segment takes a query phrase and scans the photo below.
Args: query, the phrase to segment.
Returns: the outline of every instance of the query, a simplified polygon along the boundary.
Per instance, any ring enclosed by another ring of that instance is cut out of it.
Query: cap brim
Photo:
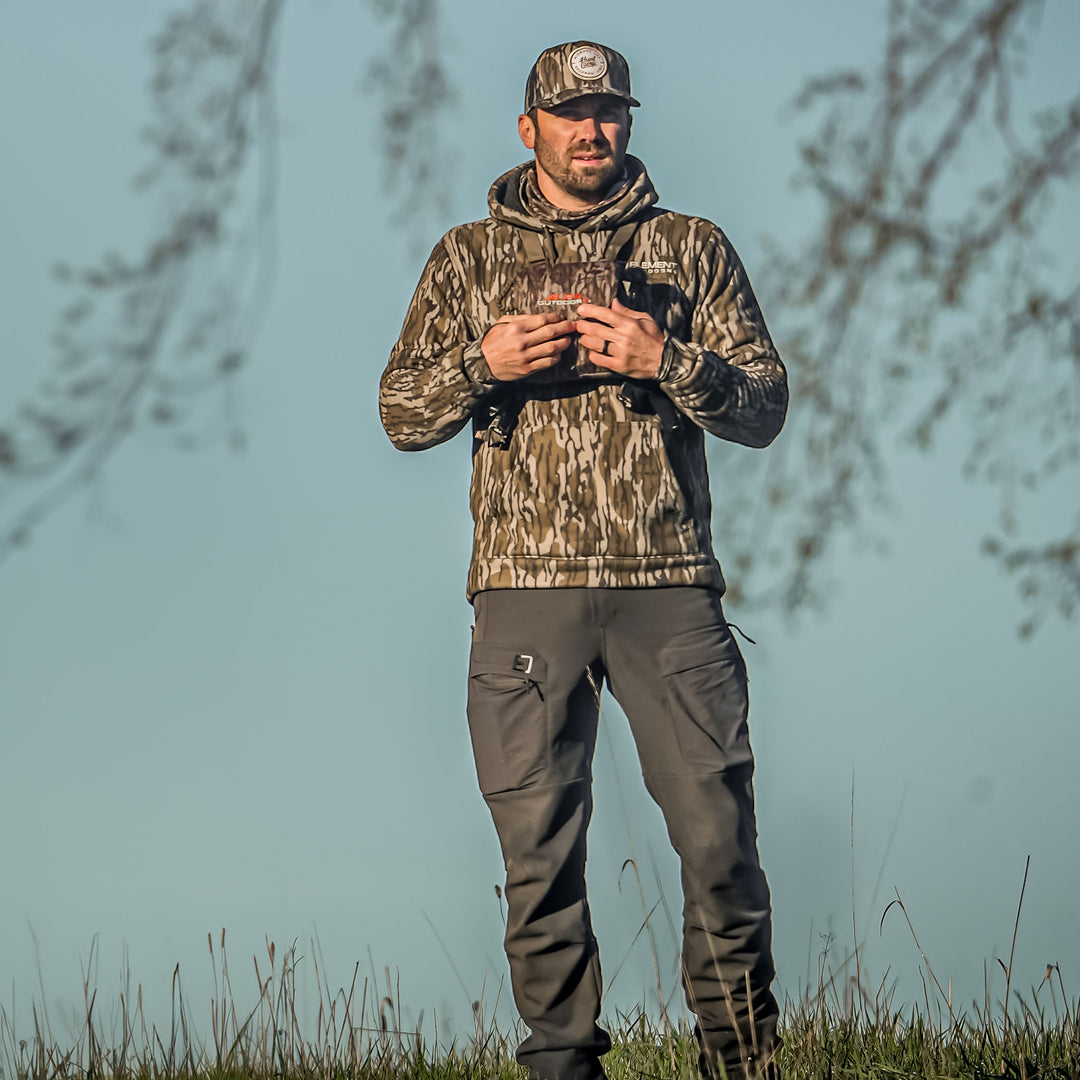
[[[543,108],[562,104],[568,101],[587,96],[603,96],[614,97],[624,101],[631,107],[641,107],[640,102],[632,96],[607,88],[598,87],[594,89],[582,88],[568,88],[554,95],[548,99],[536,102],[536,107]]]

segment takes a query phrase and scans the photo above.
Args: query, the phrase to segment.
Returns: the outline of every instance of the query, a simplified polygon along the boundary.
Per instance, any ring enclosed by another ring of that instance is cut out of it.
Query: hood
[[[657,202],[658,196],[641,161],[628,154],[625,159],[627,178],[623,185],[597,205],[580,211],[571,211],[550,207],[550,216],[545,212],[542,217],[532,208],[536,206],[538,191],[529,197],[530,184],[535,189],[535,164],[530,162],[520,165],[499,177],[489,190],[488,201],[490,214],[493,219],[536,231],[550,230],[558,232],[580,231],[589,232],[614,229],[623,223],[632,220]]]

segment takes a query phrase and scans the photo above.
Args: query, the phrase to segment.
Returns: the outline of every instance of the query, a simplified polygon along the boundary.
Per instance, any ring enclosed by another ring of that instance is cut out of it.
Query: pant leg
[[[470,663],[468,714],[479,783],[497,829],[506,868],[507,927],[505,940],[515,1003],[531,1033],[518,1049],[517,1059],[541,1080],[593,1080],[604,1075],[598,1059],[612,1046],[608,1034],[598,1026],[601,992],[600,964],[585,893],[586,832],[592,811],[591,771],[597,724],[597,696],[586,674],[599,653],[599,637],[583,590],[493,590],[476,596],[476,621]]]
[[[684,982],[689,1007],[697,1015],[704,1065],[712,1071],[720,1060],[732,1075],[743,1076],[746,1062],[766,1060],[775,1047],[778,1006],[769,988],[773,977],[770,895],[758,858],[752,777],[754,764],[747,728],[748,701],[746,672],[742,656],[724,619],[718,593],[700,588],[658,588],[612,592],[603,616],[604,658],[614,694],[630,720],[648,789],[663,811],[671,841],[680,857],[683,884]]]

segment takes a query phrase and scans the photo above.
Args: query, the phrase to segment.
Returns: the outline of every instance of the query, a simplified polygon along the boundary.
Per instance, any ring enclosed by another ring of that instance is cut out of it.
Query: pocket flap
[[[480,643],[473,642],[470,660],[470,677],[483,674],[498,674],[542,684],[546,679],[546,663],[542,656],[527,646],[520,646]]]
[[[660,668],[664,675],[671,675],[712,663],[727,661],[741,663],[741,654],[730,630],[724,625],[698,628],[675,636],[662,650],[659,657]]]

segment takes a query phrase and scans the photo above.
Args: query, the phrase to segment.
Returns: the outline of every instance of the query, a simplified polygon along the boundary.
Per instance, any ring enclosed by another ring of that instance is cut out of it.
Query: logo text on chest
[[[639,268],[647,274],[674,278],[677,267],[677,264],[673,261],[655,260],[657,261],[630,261],[625,264],[627,268]]]

